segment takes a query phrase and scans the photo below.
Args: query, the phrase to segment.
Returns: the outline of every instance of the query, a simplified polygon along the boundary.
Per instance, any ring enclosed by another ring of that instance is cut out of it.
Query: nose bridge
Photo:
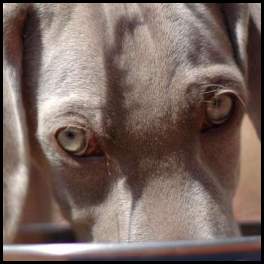
[[[109,200],[114,206],[116,209],[115,216],[118,228],[117,229],[117,236],[119,241],[125,241],[129,242],[134,240],[134,232],[138,230],[145,226],[148,227],[144,223],[144,209],[142,216],[138,215],[138,206],[139,206],[145,203],[145,201],[141,200],[144,195],[145,189],[152,176],[154,176],[153,170],[156,168],[150,168],[153,163],[149,161],[145,158],[144,163],[137,159],[133,159],[130,155],[124,155],[123,159],[119,158],[111,161],[108,166],[109,173],[115,174],[116,182],[112,191],[112,194]],[[145,236],[147,232],[143,232],[142,235]]]
[[[207,239],[214,238],[220,235],[235,235],[239,233],[233,218],[230,205],[225,203],[224,199],[221,198],[223,194],[214,181],[204,175],[194,175],[198,170],[187,169],[181,161],[171,157],[155,163],[155,168],[150,168],[154,163],[150,162],[144,162],[128,174],[120,169],[120,176],[117,183],[116,199],[118,206],[119,238],[122,241],[168,240],[183,239]],[[145,169],[141,171],[141,167],[145,164]],[[207,183],[211,186],[209,189]]]
[[[106,200],[97,209],[93,207],[93,214],[96,220],[93,229],[93,236],[99,241],[113,241],[113,240],[126,242],[139,241],[150,241],[198,239],[209,239],[213,238],[238,235],[239,231],[232,214],[231,201],[225,200],[226,192],[221,190],[221,186],[216,184],[202,169],[197,169],[197,164],[190,159],[187,165],[183,160],[183,155],[178,159],[169,155],[169,157],[163,157],[155,162],[151,159],[144,159],[141,164],[138,160],[130,161],[127,167],[127,159],[119,159],[111,161],[108,166],[109,173],[113,174],[113,184]]]
[[[160,99],[161,102],[156,104],[152,102],[149,106],[147,101],[144,106],[134,111],[129,112],[128,115],[126,124],[124,124],[123,131],[120,130],[120,135],[119,140],[127,142],[127,145],[132,144],[142,147],[147,147],[152,148],[152,151],[155,151],[156,147],[168,148],[174,145],[179,144],[187,139],[190,140],[188,134],[192,134],[186,129],[189,129],[188,125],[184,123],[184,118],[181,118],[181,113],[174,111],[171,107],[171,103]],[[162,148],[157,151],[161,152]]]
[[[171,178],[165,179],[161,177],[153,180],[147,184],[142,193],[140,199],[133,201],[133,205],[130,217],[130,240],[137,241],[142,239],[153,240],[203,239],[209,239],[221,236],[228,236],[237,234],[238,231],[228,207],[219,201],[217,202],[204,186],[199,182],[192,181],[191,178],[187,179],[182,178],[181,175],[175,175],[176,179]]]

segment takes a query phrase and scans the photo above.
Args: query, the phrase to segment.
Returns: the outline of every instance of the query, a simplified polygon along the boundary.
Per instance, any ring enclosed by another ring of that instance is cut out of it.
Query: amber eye
[[[66,151],[76,155],[82,155],[86,149],[87,147],[86,137],[85,132],[84,130],[76,127],[67,127],[60,130],[57,135],[57,140],[60,146]]]
[[[234,101],[231,95],[227,94],[218,94],[220,95],[215,95],[206,102],[206,109],[205,107],[207,121],[212,124],[217,125],[218,125],[222,124],[228,120],[231,115],[233,109],[234,103]]]

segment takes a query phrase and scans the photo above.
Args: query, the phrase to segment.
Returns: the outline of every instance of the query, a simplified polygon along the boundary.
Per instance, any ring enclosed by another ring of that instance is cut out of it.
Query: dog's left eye
[[[225,122],[230,116],[232,112],[233,108],[233,103],[234,105],[233,98],[228,94],[222,94],[218,95],[214,95],[211,99],[206,102],[206,113],[207,121],[215,125],[219,125]]]
[[[233,94],[225,92],[219,93],[209,92],[207,97],[204,102],[204,115],[205,115],[202,127],[202,131],[206,131],[207,129],[215,127],[223,124],[228,121],[231,117],[232,116],[235,104],[235,97]]]

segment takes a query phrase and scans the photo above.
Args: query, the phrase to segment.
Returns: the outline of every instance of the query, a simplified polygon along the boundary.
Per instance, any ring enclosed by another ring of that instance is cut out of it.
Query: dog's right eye
[[[75,155],[82,155],[82,154],[85,150],[87,146],[86,141],[85,131],[82,129],[74,127],[68,127],[61,129],[57,134],[57,140],[60,146],[66,151]]]
[[[83,129],[82,128],[69,126],[70,127],[65,127],[59,130],[56,135],[56,139],[59,145],[62,149],[70,154],[77,156],[104,156],[104,154],[99,145],[97,139],[95,135],[92,131]]]

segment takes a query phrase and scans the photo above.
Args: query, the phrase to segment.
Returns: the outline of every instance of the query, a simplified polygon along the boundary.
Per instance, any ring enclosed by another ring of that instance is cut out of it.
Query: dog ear
[[[248,97],[247,112],[255,128],[259,138],[261,139],[261,57],[261,3],[229,3],[227,4],[221,4],[223,9],[224,16],[226,20],[228,31],[233,48],[235,58],[237,63],[245,77],[248,89]]]
[[[3,184],[3,235],[4,243],[11,242],[15,234],[16,229],[22,209],[27,189],[29,173],[28,142],[25,114],[22,97],[22,75],[23,69],[22,65],[23,53],[23,26],[26,18],[29,5],[25,4],[4,4],[3,7],[3,132]]]
[[[248,85],[250,93],[248,112],[251,119],[257,131],[259,138],[261,138],[261,3],[250,3],[249,6],[250,16],[249,25],[248,48]]]

